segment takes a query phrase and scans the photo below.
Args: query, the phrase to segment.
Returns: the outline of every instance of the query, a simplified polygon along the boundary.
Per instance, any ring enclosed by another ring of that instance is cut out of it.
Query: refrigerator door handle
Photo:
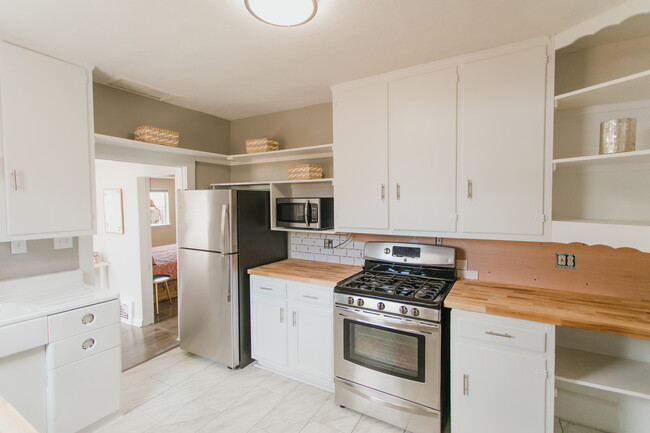
[[[224,256],[226,255],[226,246],[225,231],[226,221],[228,213],[228,206],[229,205],[226,204],[222,205],[221,224],[221,238],[222,242],[221,255]]]

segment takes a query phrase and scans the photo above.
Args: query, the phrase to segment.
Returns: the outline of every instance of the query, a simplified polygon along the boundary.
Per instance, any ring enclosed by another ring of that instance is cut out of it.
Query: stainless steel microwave
[[[276,198],[276,226],[280,227],[295,228],[318,230],[332,229],[334,227],[333,220],[333,198]]]

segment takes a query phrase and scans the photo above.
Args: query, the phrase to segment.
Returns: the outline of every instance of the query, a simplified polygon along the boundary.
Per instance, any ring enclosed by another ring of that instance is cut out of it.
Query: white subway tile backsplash
[[[303,259],[302,253],[298,252],[292,252],[291,254],[291,258],[298,259]]]
[[[307,245],[298,245],[297,248],[298,252],[302,252],[304,253],[308,252],[309,248]]]
[[[291,252],[296,252],[298,251],[297,246],[298,248],[298,245],[294,243],[292,243],[291,246]]]
[[[341,257],[340,259],[340,263],[343,264],[353,265],[354,263],[354,259],[350,257]]]
[[[337,256],[347,256],[347,250],[343,248],[337,248],[333,250],[333,254]]]
[[[334,249],[328,248],[321,248],[321,254],[329,256],[334,255],[333,250]]]
[[[312,253],[303,253],[302,258],[305,260],[315,260],[315,255]]]
[[[354,249],[358,249],[363,251],[363,250],[365,247],[365,242],[361,242],[355,241],[353,243],[353,247]]]
[[[322,254],[315,254],[315,259],[316,261],[327,262],[327,259],[329,257]]]
[[[364,259],[362,258],[354,258],[354,265],[359,266],[363,266],[364,264]]]
[[[327,256],[327,262],[330,263],[340,263],[340,257],[338,256]]]
[[[294,237],[292,236],[290,240],[291,244],[294,245],[299,245],[303,244],[303,239],[299,237]]]
[[[353,249],[347,249],[347,256],[349,257],[358,258],[362,257],[362,252],[361,250]]]
[[[317,254],[321,254],[321,248],[317,246],[309,246],[308,249],[309,252],[312,253]]]

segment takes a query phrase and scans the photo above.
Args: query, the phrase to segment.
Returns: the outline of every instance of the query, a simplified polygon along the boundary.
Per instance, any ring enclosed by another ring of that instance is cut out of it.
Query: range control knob
[[[406,314],[408,312],[408,308],[406,306],[402,306],[399,308],[399,312],[402,314]]]
[[[362,307],[364,304],[363,298],[362,300],[361,298],[357,300],[357,305],[360,307]]]
[[[390,248],[385,248],[384,251],[385,254],[390,254],[391,251]]]
[[[377,305],[377,308],[380,310],[384,310],[385,308],[385,304],[383,302],[379,302]]]
[[[354,298],[352,297],[348,297],[347,299],[347,303],[350,304],[354,304]]]
[[[412,315],[416,317],[420,315],[420,313],[418,309],[417,308],[413,308],[411,311]]]

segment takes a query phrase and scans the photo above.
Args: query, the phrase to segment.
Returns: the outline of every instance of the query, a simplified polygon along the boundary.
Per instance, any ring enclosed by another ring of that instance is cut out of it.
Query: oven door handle
[[[383,406],[414,414],[420,414],[424,413],[437,412],[436,410],[406,401],[394,402],[390,402],[386,400],[363,392],[363,388],[355,383],[340,378],[336,378],[337,381],[348,388],[348,391],[353,393],[358,396],[376,403]]]
[[[334,307],[340,316],[349,318],[354,321],[371,325],[380,326],[390,329],[400,331],[414,331],[429,334],[438,333],[440,329],[440,325],[436,324],[424,325],[407,321],[403,319],[386,317],[387,316],[371,317],[362,316],[357,313],[338,307]]]

